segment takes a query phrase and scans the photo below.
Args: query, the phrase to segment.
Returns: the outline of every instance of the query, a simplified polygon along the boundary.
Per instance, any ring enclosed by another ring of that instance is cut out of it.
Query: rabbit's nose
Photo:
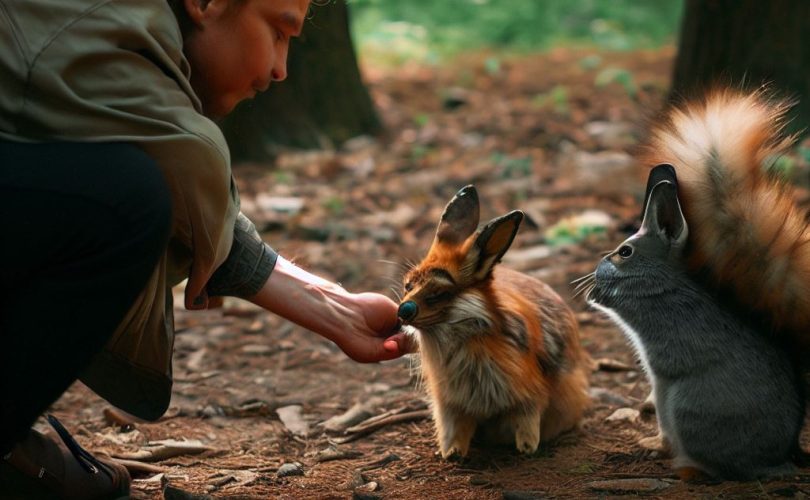
[[[418,312],[418,308],[417,304],[413,301],[406,301],[401,304],[398,309],[398,316],[404,321],[408,321],[412,319],[416,316]]]

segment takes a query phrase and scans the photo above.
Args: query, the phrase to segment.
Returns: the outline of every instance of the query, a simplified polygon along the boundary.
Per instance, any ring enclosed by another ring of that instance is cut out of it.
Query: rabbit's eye
[[[425,298],[426,304],[431,305],[435,305],[450,300],[452,297],[452,293],[448,291],[444,291],[446,292],[442,292],[435,294],[431,295]]]
[[[413,283],[409,281],[410,282],[405,283],[404,288],[404,289],[406,292],[410,292],[413,288]]]
[[[619,248],[618,252],[617,252],[619,256],[625,259],[630,257],[633,253],[633,247],[632,247],[628,245],[624,245]]]

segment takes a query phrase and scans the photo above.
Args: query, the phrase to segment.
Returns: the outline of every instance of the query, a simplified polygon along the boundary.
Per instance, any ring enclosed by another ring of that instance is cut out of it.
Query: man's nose
[[[285,47],[279,49],[271,74],[272,80],[278,82],[285,80],[287,77],[287,61],[288,49]]]

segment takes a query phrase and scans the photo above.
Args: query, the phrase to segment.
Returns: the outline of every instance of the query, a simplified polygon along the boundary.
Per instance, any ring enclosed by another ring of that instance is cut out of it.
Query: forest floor
[[[243,302],[229,299],[223,309],[203,312],[176,310],[175,385],[171,408],[158,422],[139,422],[119,413],[77,382],[51,409],[87,448],[134,460],[133,498],[425,498],[582,498],[643,495],[655,498],[806,497],[810,492],[810,469],[789,479],[769,482],[687,484],[674,478],[668,457],[639,447],[638,439],[656,435],[655,416],[643,407],[650,388],[619,330],[572,293],[571,281],[593,270],[602,252],[613,248],[637,224],[644,178],[630,155],[644,132],[644,123],[661,104],[667,88],[673,49],[612,54],[560,49],[543,54],[516,57],[470,56],[444,67],[363,68],[388,134],[382,140],[355,139],[339,151],[283,154],[275,167],[245,164],[234,167],[245,209],[275,249],[303,266],[354,291],[378,291],[395,298],[408,262],[417,262],[427,250],[444,205],[460,187],[472,183],[479,189],[484,220],[521,208],[528,216],[503,263],[547,281],[576,311],[584,347],[595,360],[590,380],[592,401],[579,429],[545,445],[533,456],[521,456],[513,449],[475,445],[466,459],[445,460],[436,454],[433,423],[410,356],[383,364],[355,364],[329,342]]]

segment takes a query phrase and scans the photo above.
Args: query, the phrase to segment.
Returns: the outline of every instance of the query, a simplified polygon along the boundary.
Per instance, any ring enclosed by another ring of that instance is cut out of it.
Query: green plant
[[[530,50],[544,49],[561,44],[589,45],[608,50],[624,50],[659,46],[673,41],[683,7],[681,2],[652,2],[644,0],[484,0],[348,0],[353,33],[361,48],[373,43],[389,52],[405,50],[409,56],[428,59],[457,52],[485,47],[501,49]]]
[[[332,216],[336,216],[340,215],[344,212],[345,208],[345,203],[343,199],[338,196],[330,196],[323,201],[322,205]]]
[[[595,85],[598,87],[603,87],[612,83],[617,83],[623,87],[628,96],[633,97],[637,95],[638,89],[632,74],[627,70],[615,67],[609,67],[598,73],[595,79]]]

